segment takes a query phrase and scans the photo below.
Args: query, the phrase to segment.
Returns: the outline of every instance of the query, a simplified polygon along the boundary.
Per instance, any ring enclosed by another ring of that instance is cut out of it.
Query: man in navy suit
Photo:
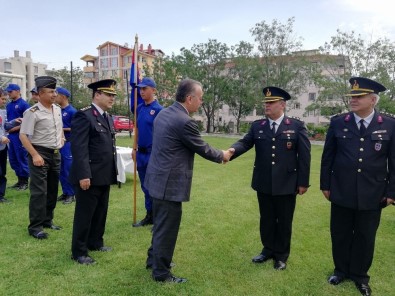
[[[106,111],[111,109],[115,101],[116,89],[115,91],[116,80],[106,79],[89,84],[88,87],[93,90],[93,97],[91,105],[80,110],[74,115],[71,125],[71,148],[73,159],[69,177],[71,182],[75,187],[76,201],[72,240],[72,259],[81,264],[89,265],[94,264],[95,260],[88,256],[88,251],[111,251],[110,247],[104,246],[103,237],[105,230],[110,188],[110,184],[117,184],[117,177],[115,135],[112,118]]]
[[[210,146],[201,138],[197,123],[189,114],[197,111],[203,102],[203,92],[201,83],[190,79],[180,81],[176,95],[176,102],[171,106],[161,111],[156,118],[154,122],[153,142],[151,156],[145,179],[145,185],[153,199],[153,209],[154,221],[152,244],[148,251],[147,268],[152,268],[152,276],[155,281],[177,283],[187,282],[185,278],[178,278],[170,273],[170,268],[180,225],[182,212],[182,202],[189,202],[195,153],[208,160],[219,163],[228,161],[234,150],[221,151]]]
[[[239,156],[255,146],[255,160],[252,181],[252,187],[257,193],[260,215],[260,235],[263,248],[261,252],[251,260],[255,263],[263,263],[274,258],[274,269],[279,270],[285,269],[290,252],[293,216],[296,203],[296,194],[302,195],[308,190],[310,169],[310,144],[304,123],[297,119],[289,117],[284,114],[286,103],[291,97],[286,91],[280,88],[271,86],[263,88],[266,118],[254,122],[245,137],[231,146],[236,150],[232,159]]]
[[[322,156],[320,186],[324,196],[331,202],[331,223],[332,253],[335,267],[333,275],[329,277],[328,282],[333,285],[337,285],[347,278],[352,279],[362,295],[371,295],[368,272],[373,259],[376,233],[380,220],[382,208],[395,201],[395,118],[378,112],[374,108],[379,99],[378,93],[387,90],[384,86],[377,82],[366,78],[354,77],[349,80],[352,86],[350,93],[350,112],[335,116],[331,120]]]

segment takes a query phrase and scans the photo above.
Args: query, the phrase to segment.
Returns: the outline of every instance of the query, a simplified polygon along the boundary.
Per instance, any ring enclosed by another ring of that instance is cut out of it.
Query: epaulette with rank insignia
[[[390,113],[386,112],[379,112],[380,114],[393,118],[395,118],[395,114]]]
[[[346,112],[342,113],[338,113],[331,116],[331,119],[334,118],[344,115],[348,114],[350,112]]]
[[[298,117],[292,116],[288,116],[289,118],[294,119],[301,122],[305,122],[302,120]]]
[[[80,111],[84,111],[88,110],[92,108],[92,105],[88,105],[90,106],[87,106],[83,108],[80,109]]]
[[[31,107],[29,110],[32,112],[35,112],[40,109],[39,108],[38,106],[33,106],[35,107]]]

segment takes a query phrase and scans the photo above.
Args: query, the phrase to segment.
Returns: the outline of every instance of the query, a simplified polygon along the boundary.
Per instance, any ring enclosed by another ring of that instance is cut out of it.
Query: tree
[[[47,71],[49,75],[53,76],[58,80],[57,85],[65,88],[69,90],[72,94],[70,101],[74,106],[75,108],[79,109],[83,107],[87,106],[91,104],[91,92],[83,85],[83,81],[84,73],[79,67],[73,69],[73,75],[71,80],[71,74],[70,70],[66,67],[62,69],[58,70]]]
[[[278,20],[274,19],[270,25],[263,21],[257,24],[250,31],[258,44],[258,49],[261,55],[261,75],[262,83],[267,86],[276,86],[286,90],[294,97],[303,91],[310,77],[310,65],[303,54],[298,54],[302,47],[302,38],[294,35],[293,25],[296,18],[293,17],[288,19],[286,24],[282,24]]]
[[[209,39],[208,43],[194,44],[190,50],[183,48],[181,50],[181,54],[173,57],[174,64],[176,68],[176,72],[180,77],[184,78],[188,77],[200,81],[203,85],[204,97],[203,110],[207,120],[206,132],[210,132],[214,131],[215,125],[215,117],[216,113],[222,105],[224,98],[228,96],[230,90],[229,85],[227,82],[227,73],[225,70],[225,66],[228,60],[230,49],[225,43],[221,43],[214,39]]]
[[[379,101],[378,108],[385,111],[389,111],[394,110],[393,103],[395,91],[395,50],[394,45],[388,38],[378,38],[376,41],[363,39],[361,35],[357,35],[354,31],[348,33],[337,30],[337,34],[331,38],[331,41],[326,43],[320,49],[320,53],[328,58],[322,60],[318,69],[313,78],[314,83],[321,89],[318,100],[308,107],[312,110],[330,106],[334,111],[345,110],[348,108],[348,98],[343,96],[349,91],[350,86],[348,81],[351,76],[360,76],[378,80],[390,90],[382,95],[383,99]]]
[[[236,121],[236,129],[238,134],[240,131],[241,118],[249,114],[256,107],[259,102],[261,97],[260,92],[259,73],[259,57],[253,54],[253,44],[242,41],[236,45],[231,47],[232,51],[230,61],[228,65],[229,78],[228,82],[230,86],[230,90],[229,97],[225,98],[225,102],[229,105],[230,110]]]

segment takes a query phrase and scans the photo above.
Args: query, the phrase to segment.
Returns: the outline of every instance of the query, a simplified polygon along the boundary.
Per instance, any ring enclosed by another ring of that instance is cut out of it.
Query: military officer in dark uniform
[[[267,87],[263,89],[266,119],[255,121],[244,138],[232,145],[235,150],[235,154],[231,160],[239,156],[255,146],[255,160],[252,181],[252,188],[257,191],[260,214],[260,233],[263,251],[251,261],[255,263],[262,263],[274,258],[274,268],[278,270],[286,269],[286,263],[290,253],[290,248],[293,216],[295,208],[297,194],[303,195],[309,187],[310,161],[310,144],[304,123],[297,119],[285,116],[284,112],[286,103],[291,97],[285,90],[277,87]]]
[[[89,265],[96,262],[88,254],[88,250],[95,251],[111,251],[110,247],[104,246],[103,237],[105,230],[110,188],[110,184],[117,184],[115,133],[112,118],[107,112],[114,104],[116,92],[115,87],[117,81],[106,79],[87,85],[93,92],[93,97],[91,105],[78,111],[73,117],[71,125],[71,146],[73,161],[70,173],[70,182],[75,185],[76,202],[72,240],[72,259],[81,264]]]
[[[55,103],[55,99],[57,95],[56,88],[56,79],[49,76],[40,76],[35,79],[36,86],[39,96],[40,101],[24,112],[23,119],[20,130],[20,141],[29,153],[28,160],[31,180],[30,185],[29,222],[28,231],[30,235],[37,239],[46,239],[48,235],[42,228],[49,228],[55,230],[59,230],[62,228],[53,224],[54,208],[55,210],[58,190],[59,175],[60,167],[60,158],[59,149],[64,145],[64,136],[62,126],[61,109]]]
[[[335,267],[333,275],[329,277],[328,282],[333,285],[339,284],[346,278],[353,280],[362,295],[371,295],[368,272],[373,259],[376,232],[379,225],[382,208],[395,201],[395,118],[378,112],[374,108],[379,99],[378,93],[387,90],[384,86],[370,79],[359,77],[354,77],[349,80],[352,86],[350,93],[350,112],[333,117],[328,131],[322,157],[320,187],[324,195],[331,203],[331,223],[332,253]]]

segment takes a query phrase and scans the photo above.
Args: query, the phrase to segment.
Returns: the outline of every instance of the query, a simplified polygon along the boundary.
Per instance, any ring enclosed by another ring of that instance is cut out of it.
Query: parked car
[[[130,119],[129,118],[125,116],[112,115],[113,120],[115,132],[128,131],[133,131],[133,122],[128,120]]]

